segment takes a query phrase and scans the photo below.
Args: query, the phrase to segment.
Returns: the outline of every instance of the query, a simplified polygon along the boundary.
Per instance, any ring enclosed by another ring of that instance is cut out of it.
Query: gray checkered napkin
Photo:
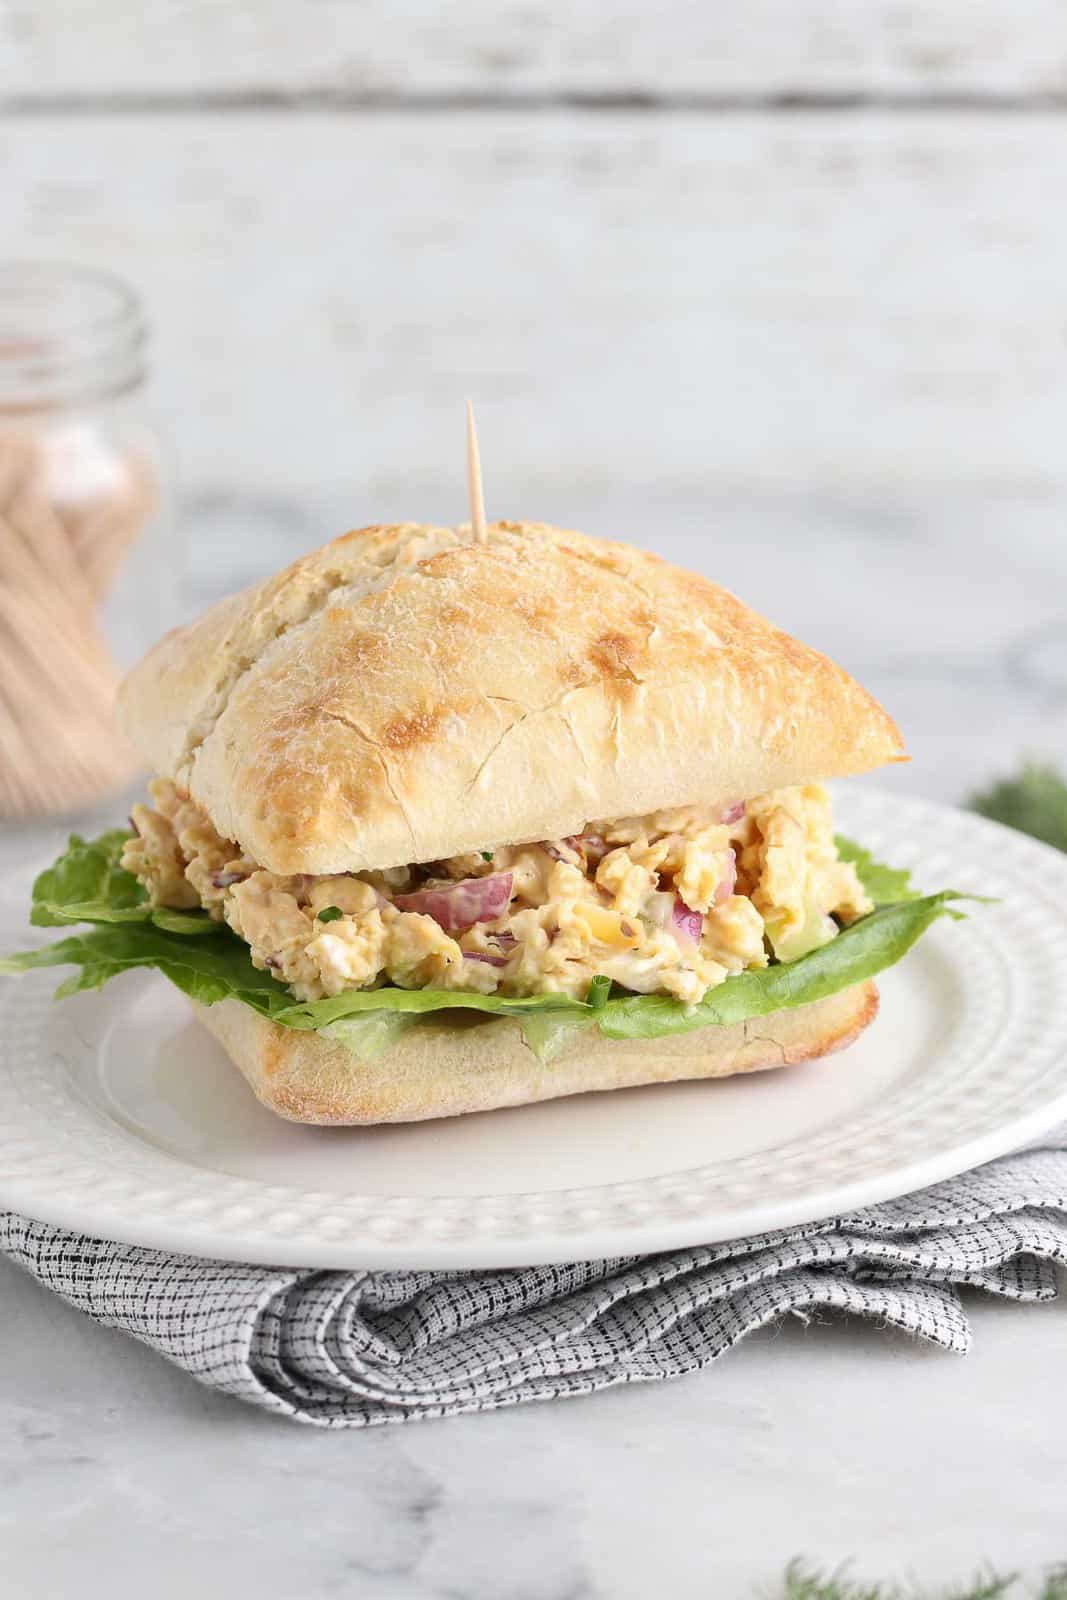
[[[878,1319],[961,1354],[969,1348],[969,1326],[957,1290],[966,1285],[1018,1301],[1048,1300],[1056,1294],[1056,1265],[1067,1266],[1067,1129],[1054,1140],[909,1197],[824,1222],[741,1241],[650,1256],[498,1271],[309,1271],[218,1263],[79,1236],[11,1213],[0,1213],[0,1248],[42,1283],[101,1323],[134,1336],[212,1387],[297,1421],[337,1428],[416,1420],[581,1394],[623,1383],[655,1381],[694,1371],[715,1360],[743,1335],[788,1313],[808,1314],[825,1307]]]

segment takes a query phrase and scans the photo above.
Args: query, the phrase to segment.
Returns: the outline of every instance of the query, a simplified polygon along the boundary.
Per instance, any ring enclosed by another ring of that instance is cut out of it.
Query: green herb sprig
[[[775,1600],[1008,1600],[1017,1596],[1019,1600],[1067,1600],[1067,1565],[1056,1566],[1038,1580],[1040,1587],[1022,1586],[1018,1573],[999,1574],[989,1569],[981,1571],[966,1584],[949,1589],[903,1586],[896,1583],[869,1583],[852,1579],[844,1568],[828,1575],[818,1572],[795,1560],[788,1567]]]
[[[1067,853],[1067,782],[1054,766],[1029,763],[1017,777],[1000,781],[972,797],[969,807],[982,815],[1032,836]]]

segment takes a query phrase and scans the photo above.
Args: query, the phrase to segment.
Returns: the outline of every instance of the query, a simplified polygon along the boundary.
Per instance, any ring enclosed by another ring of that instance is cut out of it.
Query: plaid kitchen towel
[[[1067,1265],[1067,1134],[1066,1130],[1043,1147],[1008,1157],[923,1192],[833,1220],[731,1243],[642,1257],[498,1271],[305,1271],[213,1262],[79,1236],[17,1215],[0,1213],[0,1247],[45,1285],[104,1325],[130,1333],[212,1387],[301,1422],[336,1428],[415,1420],[581,1394],[623,1383],[661,1380],[705,1367],[750,1331],[790,1313],[808,1315],[824,1307],[875,1318],[962,1354],[970,1334],[957,1289],[965,1285],[1017,1300],[1048,1300],[1056,1294],[1056,1267]]]

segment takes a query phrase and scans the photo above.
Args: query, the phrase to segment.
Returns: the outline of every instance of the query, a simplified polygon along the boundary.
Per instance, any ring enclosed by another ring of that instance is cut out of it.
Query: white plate
[[[207,1256],[306,1266],[500,1266],[637,1253],[749,1235],[817,1219],[914,1190],[1009,1150],[1067,1119],[1067,857],[975,816],[867,789],[838,794],[841,827],[891,862],[914,867],[920,885],[1000,896],[1000,905],[975,908],[967,923],[938,922],[900,966],[882,976],[882,1016],[853,1048],[824,1062],[713,1083],[650,1087],[418,1125],[346,1130],[301,1128],[264,1111],[165,979],[134,974],[93,995],[53,1005],[48,973],[0,985],[0,1205],[88,1233]]]

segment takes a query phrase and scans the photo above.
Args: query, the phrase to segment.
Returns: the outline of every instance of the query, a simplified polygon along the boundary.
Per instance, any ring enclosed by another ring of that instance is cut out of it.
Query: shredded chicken
[[[852,866],[837,859],[829,794],[818,784],[773,791],[730,809],[724,821],[693,806],[593,824],[569,839],[488,849],[439,862],[358,874],[282,877],[262,869],[216,832],[203,810],[166,779],[149,784],[153,804],[133,807],[134,838],[126,845],[122,864],[139,878],[156,904],[185,908],[202,905],[248,943],[255,966],[271,971],[301,999],[315,999],[381,983],[517,995],[560,993],[583,998],[593,977],[603,974],[636,993],[665,993],[691,1005],[729,976],[779,960],[795,959],[833,938],[840,927],[873,909]],[[437,909],[437,894],[476,896],[500,885],[500,875],[511,875],[503,914],[456,928]],[[400,906],[395,900],[427,889],[434,894],[434,913]]]

